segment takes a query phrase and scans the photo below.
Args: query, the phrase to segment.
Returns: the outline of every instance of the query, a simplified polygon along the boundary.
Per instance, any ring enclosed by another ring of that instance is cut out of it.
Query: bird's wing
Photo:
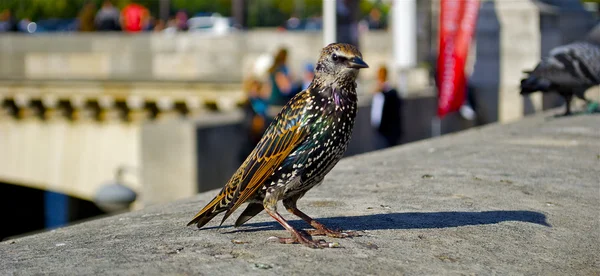
[[[574,78],[578,80],[575,84],[586,85],[600,84],[600,47],[594,44],[583,42],[575,42],[570,44],[560,46],[551,50],[547,60],[571,75]]]
[[[298,145],[302,144],[309,132],[305,121],[307,116],[303,116],[306,103],[310,96],[307,91],[302,91],[297,95],[286,105],[268,128],[255,148],[233,175],[217,196],[195,215],[188,225],[195,224],[200,228],[220,212],[227,211],[221,223],[225,221],[239,206],[254,195],[262,187],[272,174],[283,162]]]
[[[535,79],[539,78],[547,80],[552,83],[555,83],[563,85],[577,85],[581,81],[574,76],[560,59],[562,59],[562,56],[554,56],[551,58],[545,58],[536,66],[534,70],[528,73],[529,77],[533,76]]]
[[[232,180],[236,179],[240,181],[229,181],[237,183],[235,189],[224,189],[234,193],[226,196],[230,199],[226,212],[221,223],[227,219],[238,207],[254,195],[265,183],[273,173],[282,163],[295,148],[296,148],[304,141],[308,134],[308,128],[304,126],[302,121],[304,112],[305,102],[310,93],[301,92],[287,104],[269,127],[253,151],[243,164],[233,176]]]

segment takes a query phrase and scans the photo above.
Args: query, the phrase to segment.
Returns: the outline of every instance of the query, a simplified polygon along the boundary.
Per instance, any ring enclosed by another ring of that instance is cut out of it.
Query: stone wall
[[[145,34],[133,35],[117,33],[113,34],[85,34],[19,35],[11,35],[3,34],[0,43],[0,79],[69,79],[102,80],[176,80],[210,82],[240,82],[250,65],[257,56],[264,53],[273,53],[281,46],[288,47],[290,67],[294,72],[300,72],[306,62],[315,62],[322,47],[322,36],[320,32],[280,32],[273,30],[257,30],[212,37],[191,33],[167,34]],[[367,61],[374,65],[390,62],[387,57],[391,55],[392,41],[388,32],[369,31],[361,36],[361,49]],[[369,78],[371,74],[360,74]]]
[[[106,122],[102,123],[81,121],[74,123],[70,121],[60,119],[48,121],[43,121],[36,118],[31,118],[23,120],[15,120],[7,118],[0,118],[0,181],[8,183],[16,183],[26,186],[39,189],[59,192],[91,201],[100,186],[105,183],[114,179],[118,167],[125,166],[139,169],[141,165],[140,160],[140,125],[120,122]],[[139,177],[134,174],[126,174],[126,180],[134,189],[139,190]]]

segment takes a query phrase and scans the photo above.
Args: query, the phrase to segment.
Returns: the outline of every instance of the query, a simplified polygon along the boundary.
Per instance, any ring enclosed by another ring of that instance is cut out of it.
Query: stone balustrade
[[[98,121],[115,120],[131,121],[161,118],[170,115],[193,116],[199,113],[213,111],[230,111],[234,109],[245,99],[239,83],[226,84],[222,83],[161,82],[115,82],[81,81],[70,82],[62,81],[0,81],[0,111],[0,116],[9,116],[20,119],[35,117],[46,120],[59,116],[68,118],[72,120],[85,120],[89,119]]]

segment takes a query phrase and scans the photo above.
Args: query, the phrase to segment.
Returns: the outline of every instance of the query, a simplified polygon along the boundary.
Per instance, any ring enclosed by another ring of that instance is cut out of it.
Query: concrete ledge
[[[600,270],[599,216],[600,212],[600,131],[599,116],[583,115],[566,118],[554,118],[549,114],[543,114],[512,124],[487,126],[378,152],[360,155],[343,160],[326,179],[324,184],[311,191],[300,203],[301,209],[333,227],[364,231],[366,236],[338,241],[344,248],[313,250],[297,245],[281,245],[268,242],[267,237],[288,234],[263,213],[239,230],[230,227],[233,219],[218,227],[218,218],[209,224],[209,229],[199,230],[183,226],[217,191],[211,191],[190,199],[84,223],[49,232],[7,241],[0,243],[0,274],[153,275],[175,274],[210,275],[281,275],[294,274],[363,275],[501,274],[506,275],[594,275]],[[294,218],[293,224],[301,228],[307,226]]]
[[[143,164],[142,181],[144,188],[142,199],[144,206],[186,198],[194,194],[221,187],[231,176],[239,166],[248,153],[241,153],[245,144],[246,135],[242,126],[242,112],[231,112],[198,117],[196,121],[184,120],[173,120],[153,121],[143,124],[141,134],[141,164]],[[400,143],[406,143],[431,137],[431,120],[435,115],[437,98],[428,90],[423,90],[418,94],[414,94],[404,99],[401,126],[404,132]],[[345,154],[346,157],[375,150],[374,135],[370,120],[370,95],[359,95],[359,108],[350,144]],[[457,112],[442,119],[442,134],[461,130],[474,126],[475,122],[463,119]],[[180,162],[167,158],[169,156],[177,158]],[[188,191],[188,194],[173,192],[175,191]],[[172,192],[165,193],[165,188]],[[193,168],[188,170],[183,168]]]

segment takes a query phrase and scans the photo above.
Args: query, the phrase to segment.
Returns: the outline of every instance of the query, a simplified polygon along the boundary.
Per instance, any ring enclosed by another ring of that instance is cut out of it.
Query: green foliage
[[[248,5],[248,21],[247,23],[249,27],[264,26],[276,26],[280,25],[288,19],[291,15],[291,11],[285,12],[279,9],[278,3],[283,2],[293,2],[291,1],[263,0],[256,0],[254,1],[250,1]],[[285,3],[283,6],[285,7]]]
[[[248,12],[248,27],[267,26],[272,27],[281,25],[293,15],[301,18],[305,18],[315,16],[320,16],[322,12],[322,0],[288,0],[284,1],[278,0],[254,0],[249,1]]]
[[[31,20],[36,20],[50,18],[75,18],[87,1],[88,0],[0,0],[0,11],[7,9],[11,10],[14,16],[20,19],[23,18],[28,18]],[[126,5],[131,0],[114,0],[113,2],[122,6]],[[97,7],[99,7],[102,0],[93,0]]]
[[[282,24],[293,15],[305,18],[322,15],[322,10],[323,0],[254,0],[249,1],[248,14],[248,23],[249,27],[264,26],[278,26]],[[360,0],[359,5],[359,18],[364,18],[374,8],[379,8],[384,18],[386,17],[390,9],[389,4],[385,4],[380,1],[366,0]]]
[[[0,3],[0,10],[10,9],[15,16],[19,18],[27,18],[36,19],[47,14],[53,14],[57,17],[64,17],[73,12],[69,8],[69,6],[76,6],[76,0],[57,0],[53,1],[49,0],[2,0]]]
[[[384,4],[379,1],[366,1],[362,0],[364,1],[360,1],[359,6],[360,4],[359,10],[360,8],[360,18],[362,18],[368,15],[370,11],[374,8],[378,8],[381,12],[384,17],[387,16],[388,13],[390,9],[390,5]]]
[[[98,10],[104,0],[0,0],[0,12],[7,9],[11,10],[13,14],[18,18],[28,18],[32,20],[36,20],[48,18],[75,18],[87,2],[93,2]],[[218,12],[225,16],[231,15],[231,0],[171,0],[171,11],[175,11],[181,9],[185,9],[192,15],[199,12]],[[131,2],[139,3],[147,7],[154,16],[158,15],[160,4],[160,0],[111,0],[114,5],[121,9]]]
[[[223,0],[201,1],[179,0],[171,0],[171,6],[173,11],[176,11],[182,9],[187,11],[190,16],[202,12],[216,12],[224,16],[230,16],[232,7],[231,8],[232,0]]]
[[[282,24],[294,14],[299,17],[304,18],[322,15],[322,0],[247,0],[248,6],[248,23],[250,27],[263,26],[278,26]],[[87,2],[92,2],[96,5],[96,9],[99,9],[103,0],[0,0],[0,12],[9,8],[18,19],[27,18],[35,20],[50,18],[75,18]],[[232,0],[171,0],[171,13],[181,9],[187,11],[191,16],[200,12],[217,12],[225,16],[231,16]],[[139,3],[147,7],[154,16],[158,16],[160,0],[111,0],[120,9],[132,2]],[[383,4],[379,1],[360,0],[360,18],[366,16],[371,9],[376,6],[380,8],[385,16],[389,10],[389,6]]]
[[[303,16],[308,16],[306,17],[315,16],[320,16],[322,13],[322,0],[305,0],[304,3],[305,3],[304,8],[304,12]]]

